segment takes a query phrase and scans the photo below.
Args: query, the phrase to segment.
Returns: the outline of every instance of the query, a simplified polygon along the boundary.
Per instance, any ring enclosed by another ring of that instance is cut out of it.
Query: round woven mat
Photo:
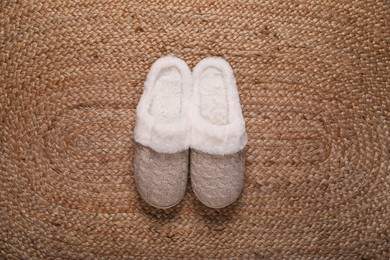
[[[390,245],[390,97],[390,5],[388,1],[272,1],[215,0],[123,1],[84,1],[61,0],[57,1],[0,1],[0,111],[1,115],[0,200],[0,258],[12,259],[53,258],[80,259],[145,257],[198,258],[344,258],[349,259],[388,258]],[[189,185],[184,200],[171,210],[156,210],[141,200],[136,190],[133,175],[133,131],[136,106],[142,92],[145,78],[151,65],[158,58],[169,53],[187,61],[191,68],[201,59],[211,55],[224,57],[231,63],[236,75],[249,137],[246,153],[246,181],[243,193],[237,202],[222,210],[209,209],[198,202]]]

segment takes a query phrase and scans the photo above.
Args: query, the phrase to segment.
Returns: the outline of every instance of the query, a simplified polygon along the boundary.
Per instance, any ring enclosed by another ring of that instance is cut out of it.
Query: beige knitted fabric
[[[172,154],[159,153],[149,148],[135,142],[134,151],[134,171],[135,179],[138,191],[143,199],[151,205],[160,208],[168,208],[173,206],[180,202],[184,195],[188,177],[188,162],[189,152],[188,150]]]
[[[389,55],[390,23],[389,0],[311,1],[203,0],[128,1],[110,0],[58,0],[54,1],[0,1],[0,259],[134,259],[173,258],[200,259],[389,259],[390,173],[390,59]],[[191,69],[206,56],[223,56],[232,66],[236,77],[248,135],[244,189],[240,198],[229,207],[217,210],[206,207],[196,197],[189,184],[181,204],[167,210],[156,209],[143,201],[137,191],[134,178],[134,150],[133,133],[136,107],[144,88],[144,81],[153,62],[164,55],[174,55],[186,61]]]
[[[192,188],[198,199],[205,205],[212,208],[222,208],[227,206],[234,202],[238,198],[241,193],[244,182],[245,160],[244,152],[242,151],[228,155],[212,155],[191,149],[190,164],[191,182]]]

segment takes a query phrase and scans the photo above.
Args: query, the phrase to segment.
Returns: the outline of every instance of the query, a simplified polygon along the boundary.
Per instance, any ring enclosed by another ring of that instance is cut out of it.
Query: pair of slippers
[[[141,196],[146,202],[155,207],[164,209],[172,207],[179,203],[184,196],[189,172],[193,190],[199,200],[205,205],[212,208],[223,208],[234,202],[239,196],[243,188],[245,165],[245,161],[243,149],[247,142],[247,137],[235,79],[232,68],[224,59],[215,57],[205,58],[197,64],[192,72],[184,61],[175,57],[168,56],[158,59],[152,66],[146,80],[144,90],[137,107],[134,134],[135,143],[134,152],[135,179],[138,191]]]

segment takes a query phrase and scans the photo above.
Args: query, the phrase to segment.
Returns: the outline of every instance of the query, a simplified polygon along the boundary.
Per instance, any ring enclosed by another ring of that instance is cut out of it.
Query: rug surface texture
[[[128,258],[291,259],[313,258],[334,259],[389,259],[390,253],[390,1],[323,1],[317,0],[285,1],[229,0],[103,1],[99,0],[17,1],[0,1],[0,152],[0,259],[115,259]],[[198,201],[189,184],[183,201],[172,209],[159,210],[147,205],[136,191],[133,170],[133,133],[136,106],[142,93],[145,78],[154,61],[163,55],[174,55],[186,61],[191,69],[206,56],[221,56],[231,64],[236,77],[249,140],[245,149],[246,157],[245,185],[241,197],[229,207],[218,210],[207,208]]]

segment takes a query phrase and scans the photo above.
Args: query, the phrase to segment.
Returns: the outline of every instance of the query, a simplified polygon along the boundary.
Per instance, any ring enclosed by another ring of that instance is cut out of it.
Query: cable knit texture
[[[212,208],[222,208],[227,206],[234,202],[239,196],[242,190],[244,181],[245,159],[243,150],[233,154],[223,156],[219,155],[213,155],[191,149],[191,163],[190,167],[191,171],[191,180],[192,188],[198,199],[205,205]]]
[[[218,57],[209,57],[200,61],[193,70],[194,89],[192,99],[191,154],[191,177],[194,192],[202,203],[211,208],[220,208],[228,206],[236,200],[240,194],[243,186],[245,166],[245,162],[243,149],[247,142],[247,137],[236,82],[232,68],[228,62]]]
[[[189,154],[188,150],[181,152],[172,154],[160,153],[138,143],[135,143],[134,151],[134,160],[135,178],[138,191],[142,198],[151,205],[160,208],[168,208],[173,206],[180,202],[184,195],[188,176],[188,158]]]

